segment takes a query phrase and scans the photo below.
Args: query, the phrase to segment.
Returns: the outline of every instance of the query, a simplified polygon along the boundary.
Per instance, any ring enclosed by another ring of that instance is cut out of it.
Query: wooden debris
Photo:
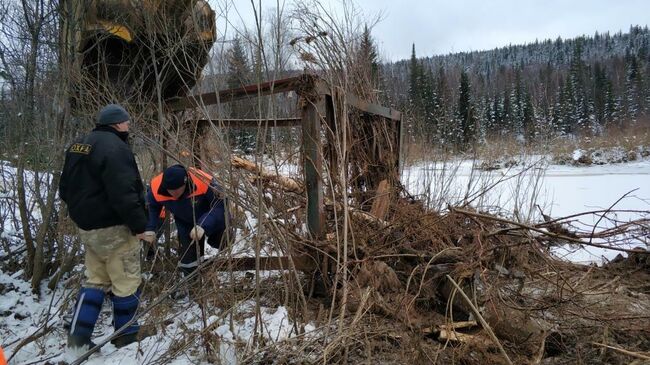
[[[475,321],[462,321],[458,322],[454,322],[449,324],[440,325],[439,327],[443,329],[457,330],[458,329],[464,329],[478,326],[477,322]]]
[[[380,219],[368,212],[358,209],[349,206],[348,208],[351,214],[355,217],[365,221],[379,228],[383,228],[388,227],[389,223],[382,219]],[[343,205],[339,203],[334,204],[338,210],[343,210]]]
[[[233,167],[243,169],[253,173],[262,178],[273,182],[285,190],[296,193],[302,193],[304,190],[302,184],[291,178],[269,172],[267,170],[251,161],[235,156],[231,157],[231,163]]]
[[[421,329],[421,333],[425,335],[429,335],[433,334],[437,336],[437,340],[441,342],[451,342],[475,345],[488,348],[495,348],[494,344],[489,337],[486,337],[482,331],[472,333],[458,332],[457,330],[461,329],[466,330],[470,328],[479,326],[476,321],[461,321],[439,325],[432,327],[428,327]]]
[[[465,329],[478,326],[477,322],[473,321],[460,321],[458,322],[454,322],[446,324],[434,326],[435,327],[426,327],[421,329],[421,333],[426,334],[438,333],[443,330],[453,331],[460,329]]]
[[[388,212],[390,201],[390,186],[388,180],[385,179],[380,182],[377,189],[376,195],[371,208],[370,213],[374,216],[381,220],[385,219]]]
[[[474,315],[479,321],[484,330],[486,331],[505,359],[507,363],[511,365],[513,364],[505,350],[497,337],[492,330],[490,326],[487,322],[483,317],[480,312],[465,293],[455,280],[448,275],[445,276],[457,290],[460,295],[464,299]]]
[[[650,360],[650,354],[646,352],[634,352],[621,348],[610,345],[600,343],[592,342],[592,344],[598,346],[616,351],[627,355],[638,359],[649,360]]]
[[[446,342],[447,341],[461,343],[465,344],[478,345],[482,347],[495,348],[494,343],[488,338],[479,333],[480,334],[470,334],[458,332],[452,330],[442,329],[438,336],[438,340],[442,342]]]
[[[383,261],[367,261],[362,264],[356,276],[357,283],[361,287],[370,287],[380,293],[388,293],[397,292],[403,290],[403,286],[394,270]]]
[[[303,255],[295,255],[291,257],[285,256],[265,256],[259,257],[260,270],[289,270],[294,269],[302,271],[312,271],[319,268],[311,257]],[[218,258],[211,261],[210,270],[217,271],[251,271],[256,269],[256,257],[229,257],[227,258]]]

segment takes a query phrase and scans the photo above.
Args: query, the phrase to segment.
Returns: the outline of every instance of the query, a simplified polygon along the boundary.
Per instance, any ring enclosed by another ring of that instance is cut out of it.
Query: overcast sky
[[[383,56],[391,61],[410,57],[411,44],[415,43],[418,56],[428,56],[453,52],[490,49],[511,44],[519,44],[557,37],[569,38],[585,34],[592,35],[596,32],[627,32],[631,24],[646,26],[650,21],[650,0],[463,0],[354,0],[366,18],[371,18],[382,13],[382,19],[372,31]],[[243,17],[248,17],[251,12],[250,1],[235,0]],[[267,10],[276,5],[276,0],[262,0],[262,7]],[[321,0],[336,6],[342,0]],[[291,0],[284,0],[288,8]]]

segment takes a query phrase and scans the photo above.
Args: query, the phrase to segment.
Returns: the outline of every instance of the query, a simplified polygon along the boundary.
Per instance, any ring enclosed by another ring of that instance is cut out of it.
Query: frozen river
[[[589,211],[612,208],[618,211],[628,210],[637,212],[618,212],[615,217],[619,222],[650,216],[650,160],[608,165],[578,167],[565,165],[549,165],[540,157],[528,159],[528,163],[507,169],[484,171],[472,168],[479,165],[469,161],[460,161],[443,164],[434,162],[417,164],[403,170],[402,179],[411,193],[428,197],[432,205],[442,208],[448,203],[457,204],[467,199],[472,201],[473,206],[514,217],[524,221],[539,221],[539,205],[544,213],[556,218]],[[602,262],[603,258],[610,259],[616,256],[619,252],[594,248],[567,248],[555,251],[559,255],[576,262]],[[597,222],[598,216],[582,216],[576,224],[584,228]],[[630,246],[640,246],[638,241]],[[602,220],[598,226],[603,226]],[[488,188],[487,192],[480,194]]]

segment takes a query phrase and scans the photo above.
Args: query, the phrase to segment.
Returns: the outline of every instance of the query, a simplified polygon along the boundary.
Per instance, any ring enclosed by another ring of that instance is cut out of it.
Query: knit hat
[[[109,104],[102,108],[98,115],[96,123],[98,125],[111,125],[121,123],[129,120],[130,117],[127,111],[121,106],[117,104]]]
[[[163,172],[163,176],[161,184],[162,188],[169,190],[177,189],[186,184],[187,180],[187,172],[185,168],[181,165],[177,164],[169,167]]]

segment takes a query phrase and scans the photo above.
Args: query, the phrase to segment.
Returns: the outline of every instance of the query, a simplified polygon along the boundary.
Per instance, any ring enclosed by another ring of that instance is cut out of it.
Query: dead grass
[[[571,155],[575,150],[579,149],[587,151],[621,149],[625,152],[634,151],[645,148],[650,148],[650,118],[639,119],[633,126],[626,122],[625,127],[617,126],[606,127],[601,134],[589,136],[539,137],[532,141],[525,142],[519,141],[513,136],[493,136],[476,146],[475,151],[468,154],[460,154],[453,152],[450,146],[442,146],[436,141],[429,141],[411,140],[405,147],[406,164],[413,164],[425,161],[445,160],[453,156],[471,159],[479,159],[489,165],[501,165],[506,164],[510,161],[514,161],[523,156],[540,155],[549,155],[555,159]]]
[[[644,120],[640,120],[633,126],[627,126],[624,128],[614,126],[605,129],[603,133],[597,136],[586,136],[571,141],[559,139],[552,144],[550,151],[555,155],[566,153],[570,153],[576,149],[595,149],[602,148],[607,149],[617,147],[621,147],[627,151],[634,150],[640,146],[646,147],[650,145],[650,118]]]

